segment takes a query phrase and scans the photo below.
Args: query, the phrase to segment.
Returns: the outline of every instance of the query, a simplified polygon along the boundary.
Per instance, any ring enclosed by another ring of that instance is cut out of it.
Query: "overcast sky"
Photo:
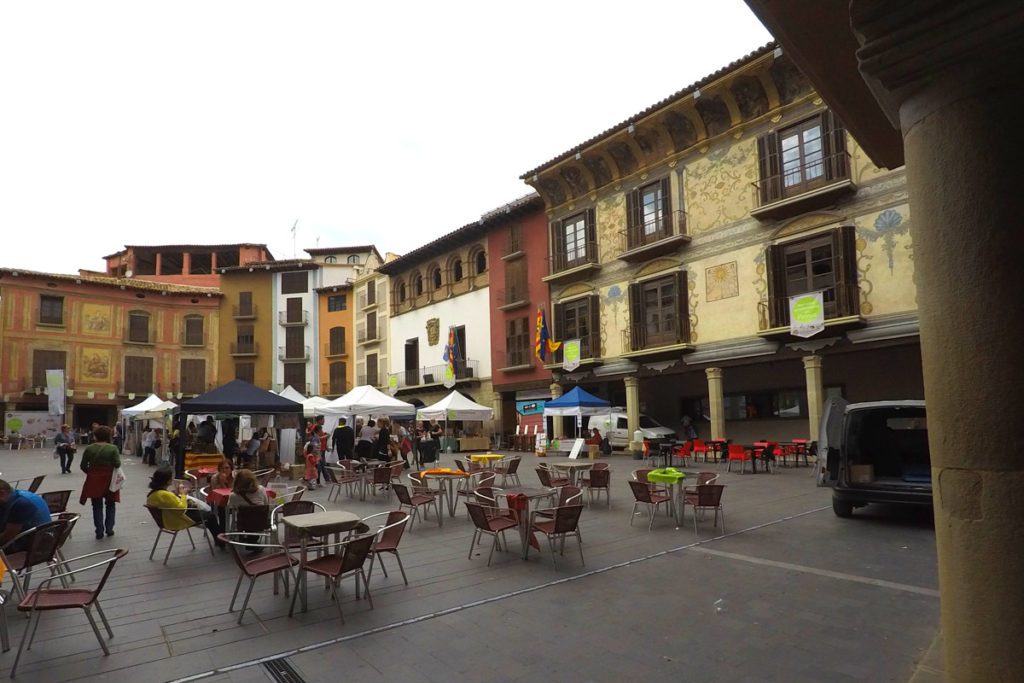
[[[101,257],[129,244],[266,243],[276,258],[304,257],[303,248],[375,243],[380,251],[407,252],[531,190],[518,176],[772,40],[742,0],[622,2],[561,0],[505,2],[237,2],[217,1],[73,2],[6,2],[0,8],[0,135],[0,266],[55,272],[103,268]]]

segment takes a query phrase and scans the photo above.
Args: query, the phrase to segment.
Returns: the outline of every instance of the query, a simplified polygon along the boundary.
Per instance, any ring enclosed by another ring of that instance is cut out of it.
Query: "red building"
[[[534,355],[537,307],[548,308],[548,285],[542,279],[548,272],[548,226],[543,202],[537,194],[532,193],[482,216],[482,220],[495,221],[488,235],[488,251],[491,255],[490,278],[492,380],[495,397],[500,396],[500,432],[506,434],[515,433],[517,424],[526,425],[541,424],[543,401],[550,398],[551,373]],[[517,402],[535,404],[527,408],[524,415],[517,411]]]
[[[274,261],[265,244],[242,243],[219,245],[170,245],[148,246],[126,245],[124,249],[104,257],[107,270],[103,273],[80,272],[84,274],[105,275],[111,277],[121,277],[188,286],[218,287],[220,280],[218,269],[237,266],[252,262]]]

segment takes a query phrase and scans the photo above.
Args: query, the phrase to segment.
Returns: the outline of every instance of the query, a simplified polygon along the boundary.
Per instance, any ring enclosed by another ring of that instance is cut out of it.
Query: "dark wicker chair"
[[[722,517],[722,534],[726,534],[725,529],[724,509],[721,502],[722,496],[725,486],[717,484],[697,485],[695,494],[690,493],[684,494],[684,506],[691,506],[693,511],[695,536],[697,532],[697,522],[698,512],[712,509],[715,511],[714,526],[717,527],[719,512]]]
[[[555,541],[559,541],[560,553],[564,555],[564,541],[570,535],[574,535],[577,540],[581,560],[581,564],[585,564],[582,549],[582,539],[579,527],[579,519],[583,509],[583,504],[558,507],[548,510],[537,510],[532,516],[530,530],[542,533],[547,537],[552,556],[553,563],[557,564],[555,556]],[[551,513],[550,519],[545,519],[545,513]]]
[[[518,527],[518,522],[508,516],[504,516],[496,512],[490,512],[481,503],[467,502],[465,504],[475,528],[471,541],[469,554],[467,559],[471,559],[478,539],[484,535],[491,535],[493,540],[486,565],[490,565],[495,547],[499,547],[498,534],[502,534],[504,539],[504,532]]]
[[[632,525],[637,509],[641,504],[646,506],[650,517],[649,530],[653,528],[654,521],[658,506],[665,504],[668,508],[671,504],[671,497],[666,494],[653,492],[646,482],[634,481],[628,481],[629,485],[635,498],[635,502],[631,514],[630,524]]]

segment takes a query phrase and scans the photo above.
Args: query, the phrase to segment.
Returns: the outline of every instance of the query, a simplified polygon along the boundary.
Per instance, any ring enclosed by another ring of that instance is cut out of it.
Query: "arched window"
[[[333,264],[337,262],[337,258],[333,255],[329,255],[324,258],[324,262],[328,264]]]
[[[442,285],[442,277],[441,273],[440,268],[435,266],[430,275],[432,287],[435,290],[440,289]]]
[[[475,271],[477,275],[481,274],[485,272],[487,268],[487,259],[486,254],[482,249],[476,253],[475,258],[475,263],[476,271]]]
[[[399,283],[398,292],[398,299],[399,303],[404,303],[407,298],[407,289],[405,283]]]
[[[130,311],[128,315],[128,341],[139,343],[151,343],[150,330],[150,313],[142,311]]]
[[[421,275],[417,273],[413,277],[413,286],[416,297],[423,294],[423,279]]]
[[[460,282],[463,278],[463,265],[461,259],[456,258],[452,266],[453,280],[456,282]]]
[[[347,263],[352,264],[359,264],[360,262],[359,257],[360,256],[352,254],[354,255],[349,255],[347,259]]]

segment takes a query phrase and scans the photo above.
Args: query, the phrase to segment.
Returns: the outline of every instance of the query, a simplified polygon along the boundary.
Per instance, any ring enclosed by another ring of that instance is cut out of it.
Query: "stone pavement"
[[[127,479],[114,537],[96,542],[91,532],[91,511],[76,504],[84,474],[62,475],[49,450],[0,451],[0,476],[10,480],[50,472],[40,491],[73,489],[71,509],[84,514],[65,552],[69,557],[116,545],[132,551],[118,565],[101,599],[116,635],[105,658],[82,614],[43,614],[34,648],[23,655],[17,677],[27,680],[173,681],[491,680],[607,681],[666,676],[679,680],[752,681],[942,681],[935,541],[930,515],[890,510],[860,511],[848,521],[831,514],[829,490],[816,488],[809,468],[781,468],[774,475],[724,474],[724,465],[698,464],[685,470],[722,470],[727,535],[713,528],[710,516],[698,523],[698,539],[689,510],[682,528],[661,514],[650,532],[643,516],[630,526],[632,498],[625,480],[640,463],[620,455],[612,456],[613,504],[588,506],[581,519],[586,566],[582,566],[572,540],[554,567],[546,543],[524,563],[517,535],[509,534],[510,552],[498,553],[488,568],[486,541],[467,559],[472,527],[461,510],[440,529],[432,519],[404,535],[400,549],[411,585],[405,587],[396,568],[386,579],[377,567],[372,583],[375,610],[354,599],[351,579],[343,583],[344,626],[326,592],[311,580],[308,612],[288,617],[288,598],[272,595],[270,576],[259,579],[242,626],[227,608],[239,571],[224,552],[211,555],[199,537],[195,552],[181,536],[166,566],[147,557],[156,531],[143,505],[150,468],[126,458]],[[365,516],[397,506],[382,495],[326,503],[327,489],[317,489],[305,497]],[[8,608],[13,650],[0,656],[0,675],[8,675],[26,620]],[[526,453],[520,472],[524,485],[536,485],[535,456]]]

